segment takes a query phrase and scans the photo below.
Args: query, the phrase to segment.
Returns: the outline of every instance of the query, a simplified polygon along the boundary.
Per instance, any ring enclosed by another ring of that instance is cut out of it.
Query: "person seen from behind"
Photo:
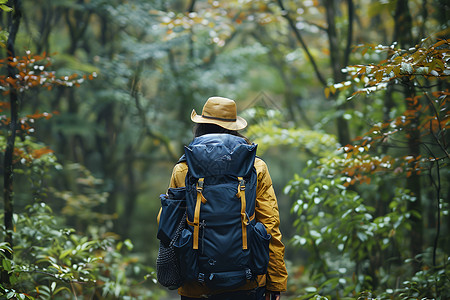
[[[178,290],[182,300],[203,299],[223,300],[227,299],[258,300],[280,299],[280,293],[286,291],[287,281],[288,276],[284,260],[285,247],[281,240],[282,236],[279,228],[280,220],[277,201],[267,165],[261,158],[255,156],[253,166],[256,173],[256,196],[253,221],[252,216],[243,215],[244,220],[247,216],[246,225],[252,222],[259,222],[263,224],[270,238],[268,245],[268,262],[266,274],[254,275],[242,285],[230,288],[212,288],[200,280],[192,280],[184,282]],[[238,116],[235,101],[227,98],[219,97],[211,97],[205,103],[201,115],[197,114],[194,109],[191,114],[191,120],[195,123],[194,132],[194,140],[200,138],[225,139],[239,137],[237,140],[247,144],[256,146],[248,141],[239,131],[247,127],[247,122],[242,118]],[[186,186],[188,170],[188,161],[181,159],[174,167],[171,178],[169,188],[181,188]],[[197,202],[202,206],[210,205],[215,200],[210,196],[206,197],[207,179],[205,176],[205,199],[201,198],[203,203]],[[199,250],[206,246],[202,244],[202,234],[207,233],[210,227],[207,223],[202,229],[200,225],[199,238]],[[214,260],[209,258],[208,263],[214,268]],[[188,224],[195,226],[195,221],[190,221],[188,216]],[[244,230],[241,235],[245,235]]]

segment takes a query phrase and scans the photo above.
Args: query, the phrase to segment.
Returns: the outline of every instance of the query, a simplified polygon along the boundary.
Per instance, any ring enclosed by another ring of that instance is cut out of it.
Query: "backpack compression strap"
[[[194,215],[194,221],[192,225],[194,226],[193,241],[193,249],[198,249],[199,230],[200,222],[200,209],[201,203],[205,204],[207,202],[206,198],[202,194],[204,182],[204,178],[199,178],[197,183],[196,186],[197,194],[197,198]]]
[[[200,207],[203,202],[204,205],[207,201],[202,192],[204,184],[204,178],[199,178],[199,179],[196,185],[197,195],[197,199],[194,214],[194,219],[192,223],[186,216],[186,219],[188,224],[194,227],[193,238],[193,249],[198,249],[199,232],[200,222]],[[247,249],[247,226],[255,217],[255,213],[249,218],[246,212],[245,186],[245,181],[242,177],[238,177],[239,183],[238,192],[236,196],[241,199],[241,213],[242,233],[242,237],[243,249]]]
[[[249,218],[246,212],[246,208],[245,189],[245,181],[242,177],[238,177],[239,183],[239,190],[237,195],[241,200],[241,213],[242,233],[242,242],[243,246],[242,247],[244,250],[247,249],[247,226],[249,223]]]

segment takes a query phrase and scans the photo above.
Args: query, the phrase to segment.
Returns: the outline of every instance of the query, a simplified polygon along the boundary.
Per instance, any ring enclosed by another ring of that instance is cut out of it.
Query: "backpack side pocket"
[[[269,246],[271,235],[267,233],[265,226],[260,222],[256,222],[255,226],[251,226],[252,229],[250,249],[251,251],[251,261],[250,266],[254,275],[259,275],[266,274],[269,260]]]
[[[189,281],[196,281],[198,278],[198,255],[197,250],[193,250],[193,234],[189,229],[184,229],[178,239],[174,245],[175,252],[179,258],[181,274],[184,282]]]
[[[169,188],[168,193],[160,195],[161,207],[162,207],[160,219],[158,226],[157,238],[162,242],[165,247],[167,247],[172,239],[184,213],[186,209],[185,191],[186,191],[185,187],[180,188]]]

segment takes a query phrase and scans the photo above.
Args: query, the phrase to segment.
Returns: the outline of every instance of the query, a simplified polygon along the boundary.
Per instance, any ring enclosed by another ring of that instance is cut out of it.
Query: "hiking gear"
[[[173,244],[176,242],[185,226],[186,222],[186,211],[184,213],[179,221],[176,229],[173,234],[172,240],[170,242],[166,247],[161,240],[156,263],[157,279],[160,284],[172,290],[179,288],[183,283],[180,269],[180,265],[179,260],[174,250]],[[167,195],[161,195],[161,198],[166,198]]]
[[[186,190],[183,186],[182,188],[169,188],[167,194],[160,195],[160,199],[162,207],[158,225],[157,237],[160,241],[160,245],[156,263],[157,279],[160,284],[171,289],[176,289],[182,285],[182,279],[179,260],[175,252],[173,244],[177,241],[186,225],[186,203],[185,198],[186,194]]]
[[[243,129],[247,126],[246,120],[241,117],[237,116],[237,112],[236,105],[235,101],[227,98],[219,97],[210,97],[206,102],[204,106],[203,105],[202,115],[198,115],[195,110],[192,111],[191,116],[191,120],[196,123],[202,123],[215,124],[229,130],[235,130],[235,131]]]
[[[284,246],[281,240],[282,236],[279,230],[279,218],[277,200],[273,189],[272,182],[266,163],[257,156],[254,164],[257,174],[257,192],[255,219],[263,223],[271,237],[269,246],[270,250],[270,258],[267,271],[267,275],[257,275],[257,282],[251,281],[235,290],[250,290],[258,286],[263,286],[272,291],[285,291],[287,286],[287,274],[285,264],[283,259],[284,253]],[[225,291],[220,291],[214,290],[196,281],[192,282],[186,282],[180,287],[178,291],[180,295],[199,298],[203,295],[211,295]],[[186,161],[175,164],[173,170],[169,187],[173,188],[185,187],[185,179],[188,168]]]
[[[168,247],[171,242],[173,243],[174,236],[177,229],[185,214],[186,210],[186,202],[185,198],[186,194],[186,190],[183,186],[182,188],[169,188],[167,194],[160,195],[161,207],[162,207],[160,216],[158,220],[158,225],[157,238],[162,242],[165,247]]]
[[[254,165],[256,146],[247,144],[243,138],[228,134],[208,134],[196,138],[185,150],[184,158],[188,165],[188,171],[185,178],[186,194],[187,220],[188,228],[184,229],[179,239],[175,244],[175,249],[180,256],[181,271],[186,281],[196,281],[216,290],[236,288],[255,278],[260,274],[265,274],[269,258],[269,245],[270,237],[263,224],[255,221],[255,214],[257,175]]]

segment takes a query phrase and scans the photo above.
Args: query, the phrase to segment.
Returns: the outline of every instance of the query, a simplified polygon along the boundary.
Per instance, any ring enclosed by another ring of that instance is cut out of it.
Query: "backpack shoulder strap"
[[[240,198],[241,202],[241,214],[242,234],[242,249],[247,249],[247,226],[249,223],[249,218],[246,212],[246,208],[245,189],[245,181],[242,177],[238,177],[239,183],[238,194],[236,195]]]
[[[187,160],[185,154],[183,154],[179,159],[177,162],[177,164],[180,163],[188,161]]]

